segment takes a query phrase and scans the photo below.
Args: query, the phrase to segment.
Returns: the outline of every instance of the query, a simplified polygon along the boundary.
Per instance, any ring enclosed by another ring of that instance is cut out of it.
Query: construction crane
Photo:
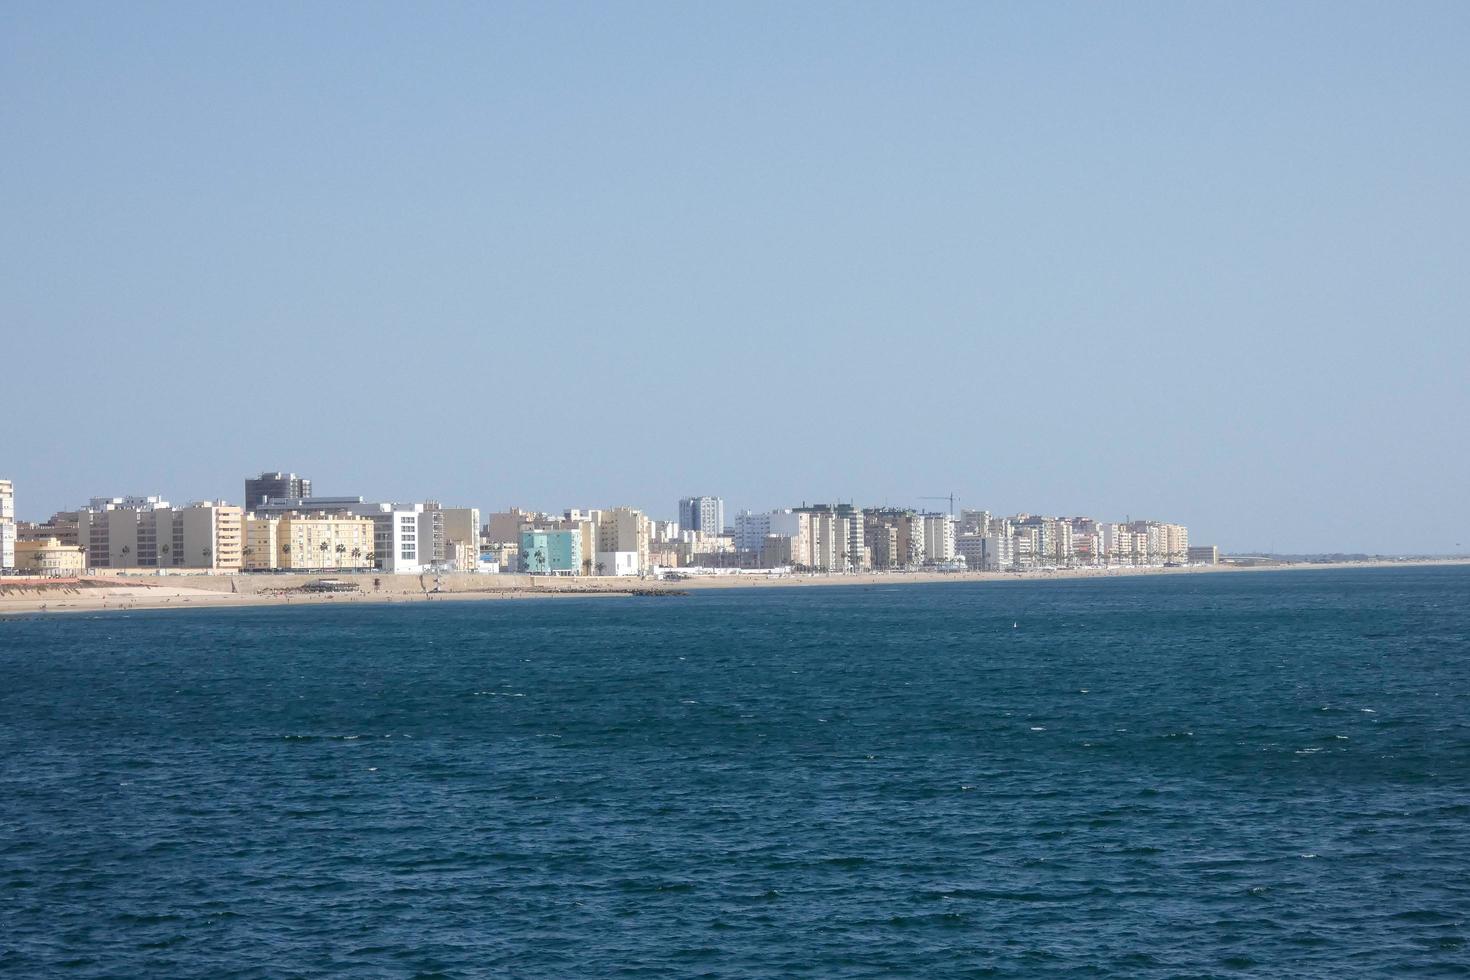
[[[949,507],[948,515],[952,518],[954,517],[955,505],[958,498],[954,493],[944,496],[922,496],[918,499],[925,500],[937,500],[948,501]]]

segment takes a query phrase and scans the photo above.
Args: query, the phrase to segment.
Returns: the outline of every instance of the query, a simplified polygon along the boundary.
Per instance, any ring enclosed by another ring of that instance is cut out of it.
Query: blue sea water
[[[0,620],[0,972],[7,976],[714,976],[1130,977],[1466,975],[1470,953],[1470,568],[1401,568],[1067,581],[722,591],[685,597],[115,613]]]

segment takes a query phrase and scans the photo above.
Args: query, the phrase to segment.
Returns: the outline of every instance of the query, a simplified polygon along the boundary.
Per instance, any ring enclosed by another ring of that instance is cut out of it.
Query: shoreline
[[[1280,565],[1092,568],[1021,572],[879,572],[770,575],[722,575],[663,580],[463,574],[408,576],[362,574],[282,575],[174,574],[163,576],[99,576],[57,582],[0,580],[0,618],[14,615],[171,609],[208,609],[274,606],[381,604],[445,601],[493,601],[516,599],[670,597],[713,589],[847,587],[970,582],[998,583],[1112,579],[1145,576],[1470,565],[1470,559],[1413,559],[1354,562],[1293,563]],[[325,576],[358,585],[360,591],[340,593],[309,593],[296,590]]]

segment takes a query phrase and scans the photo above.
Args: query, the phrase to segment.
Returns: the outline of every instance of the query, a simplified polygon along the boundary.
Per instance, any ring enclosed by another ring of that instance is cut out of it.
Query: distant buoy
[[[1018,627],[1018,622],[1013,622],[1013,629],[1019,628]]]

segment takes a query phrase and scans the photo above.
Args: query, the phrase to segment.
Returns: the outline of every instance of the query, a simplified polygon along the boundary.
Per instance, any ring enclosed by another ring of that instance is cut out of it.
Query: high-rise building
[[[873,567],[880,569],[910,568],[924,564],[926,553],[926,518],[912,510],[897,508],[881,508],[863,511],[864,539]]]
[[[280,499],[287,498],[309,498],[312,494],[311,483],[309,479],[298,477],[295,473],[263,472],[257,477],[245,479],[244,509],[248,514],[268,498]]]
[[[955,526],[953,518],[946,514],[932,513],[923,515],[924,542],[924,556],[927,563],[936,564],[954,561],[955,555]]]
[[[12,481],[8,479],[0,479],[0,569],[16,568],[15,546],[17,538],[17,531],[14,516],[14,490]]]
[[[862,510],[850,504],[818,504],[797,508],[796,513],[807,515],[810,525],[810,551],[799,564],[819,571],[834,572],[848,572],[868,567],[869,561],[864,542],[864,520]]]
[[[692,496],[681,499],[679,503],[679,523],[682,531],[692,531],[711,536],[721,535],[724,531],[724,502],[722,498],[713,496]]]

